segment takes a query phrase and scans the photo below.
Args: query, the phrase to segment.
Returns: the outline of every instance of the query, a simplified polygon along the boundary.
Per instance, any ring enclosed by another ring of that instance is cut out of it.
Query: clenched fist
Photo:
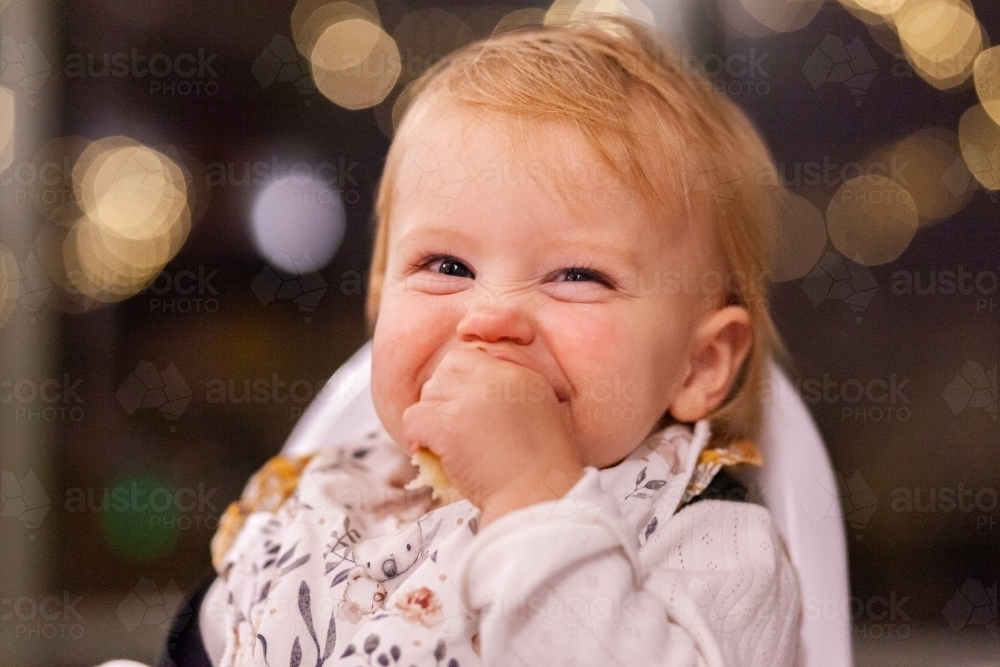
[[[454,487],[483,512],[479,523],[483,526],[511,511],[537,503],[562,497],[583,476],[583,465],[571,435],[568,402],[562,400],[542,375],[520,364],[498,357],[480,347],[461,347],[445,353],[431,377],[422,387],[419,400],[402,413],[402,426],[406,443],[412,453],[422,446],[436,454]]]

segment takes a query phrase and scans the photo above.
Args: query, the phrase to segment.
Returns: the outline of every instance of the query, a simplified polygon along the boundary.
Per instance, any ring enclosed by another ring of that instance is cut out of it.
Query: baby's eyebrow
[[[436,242],[453,242],[467,244],[477,244],[477,239],[473,236],[456,227],[433,226],[421,226],[415,229],[404,230],[396,241],[397,246],[417,245]]]
[[[615,241],[613,236],[600,242],[596,242],[582,239],[559,238],[555,253],[557,257],[565,256],[565,262],[570,263],[585,261],[591,258],[602,258],[611,255],[616,269],[634,273],[641,270],[643,262],[638,248],[631,245],[624,245]],[[480,248],[483,240],[458,228],[450,226],[421,226],[414,228],[404,229],[396,241],[397,248],[403,251],[429,243],[455,244],[465,248]]]
[[[587,241],[568,241],[560,244],[560,253],[565,253],[574,256],[601,256],[609,254],[613,255],[618,264],[627,270],[638,271],[642,264],[636,248],[627,246],[620,246],[614,243],[595,243]]]

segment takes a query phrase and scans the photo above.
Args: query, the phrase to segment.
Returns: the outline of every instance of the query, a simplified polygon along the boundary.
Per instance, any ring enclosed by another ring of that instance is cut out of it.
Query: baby
[[[752,441],[760,420],[762,377],[778,341],[766,307],[766,281],[774,232],[774,194],[759,184],[776,182],[768,152],[742,113],[697,76],[683,71],[650,31],[629,21],[605,19],[558,27],[511,32],[469,46],[441,60],[406,93],[411,99],[388,156],[376,206],[377,228],[368,305],[372,326],[371,395],[381,426],[359,441],[323,448],[310,458],[273,460],[251,480],[242,500],[228,511],[212,547],[218,576],[201,610],[201,634],[214,665],[762,665],[791,665],[797,648],[801,603],[795,574],[765,507],[718,498],[740,489],[722,466],[761,463]],[[431,452],[453,489],[450,497],[405,488],[417,473],[408,460],[417,451]]]

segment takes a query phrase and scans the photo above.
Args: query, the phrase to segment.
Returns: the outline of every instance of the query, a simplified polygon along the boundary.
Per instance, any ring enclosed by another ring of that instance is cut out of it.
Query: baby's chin
[[[606,428],[595,430],[590,430],[584,425],[577,431],[575,442],[580,453],[582,462],[587,466],[602,469],[616,465],[633,453],[642,443],[645,439],[642,433],[624,422],[611,432]]]

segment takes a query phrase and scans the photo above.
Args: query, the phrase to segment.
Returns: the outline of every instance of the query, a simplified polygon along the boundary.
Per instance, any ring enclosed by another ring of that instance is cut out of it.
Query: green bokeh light
[[[170,552],[177,540],[179,510],[175,501],[175,491],[171,486],[154,477],[141,475],[126,478],[116,483],[98,502],[102,503],[101,525],[105,540],[112,549],[130,560],[145,561],[160,557]]]

